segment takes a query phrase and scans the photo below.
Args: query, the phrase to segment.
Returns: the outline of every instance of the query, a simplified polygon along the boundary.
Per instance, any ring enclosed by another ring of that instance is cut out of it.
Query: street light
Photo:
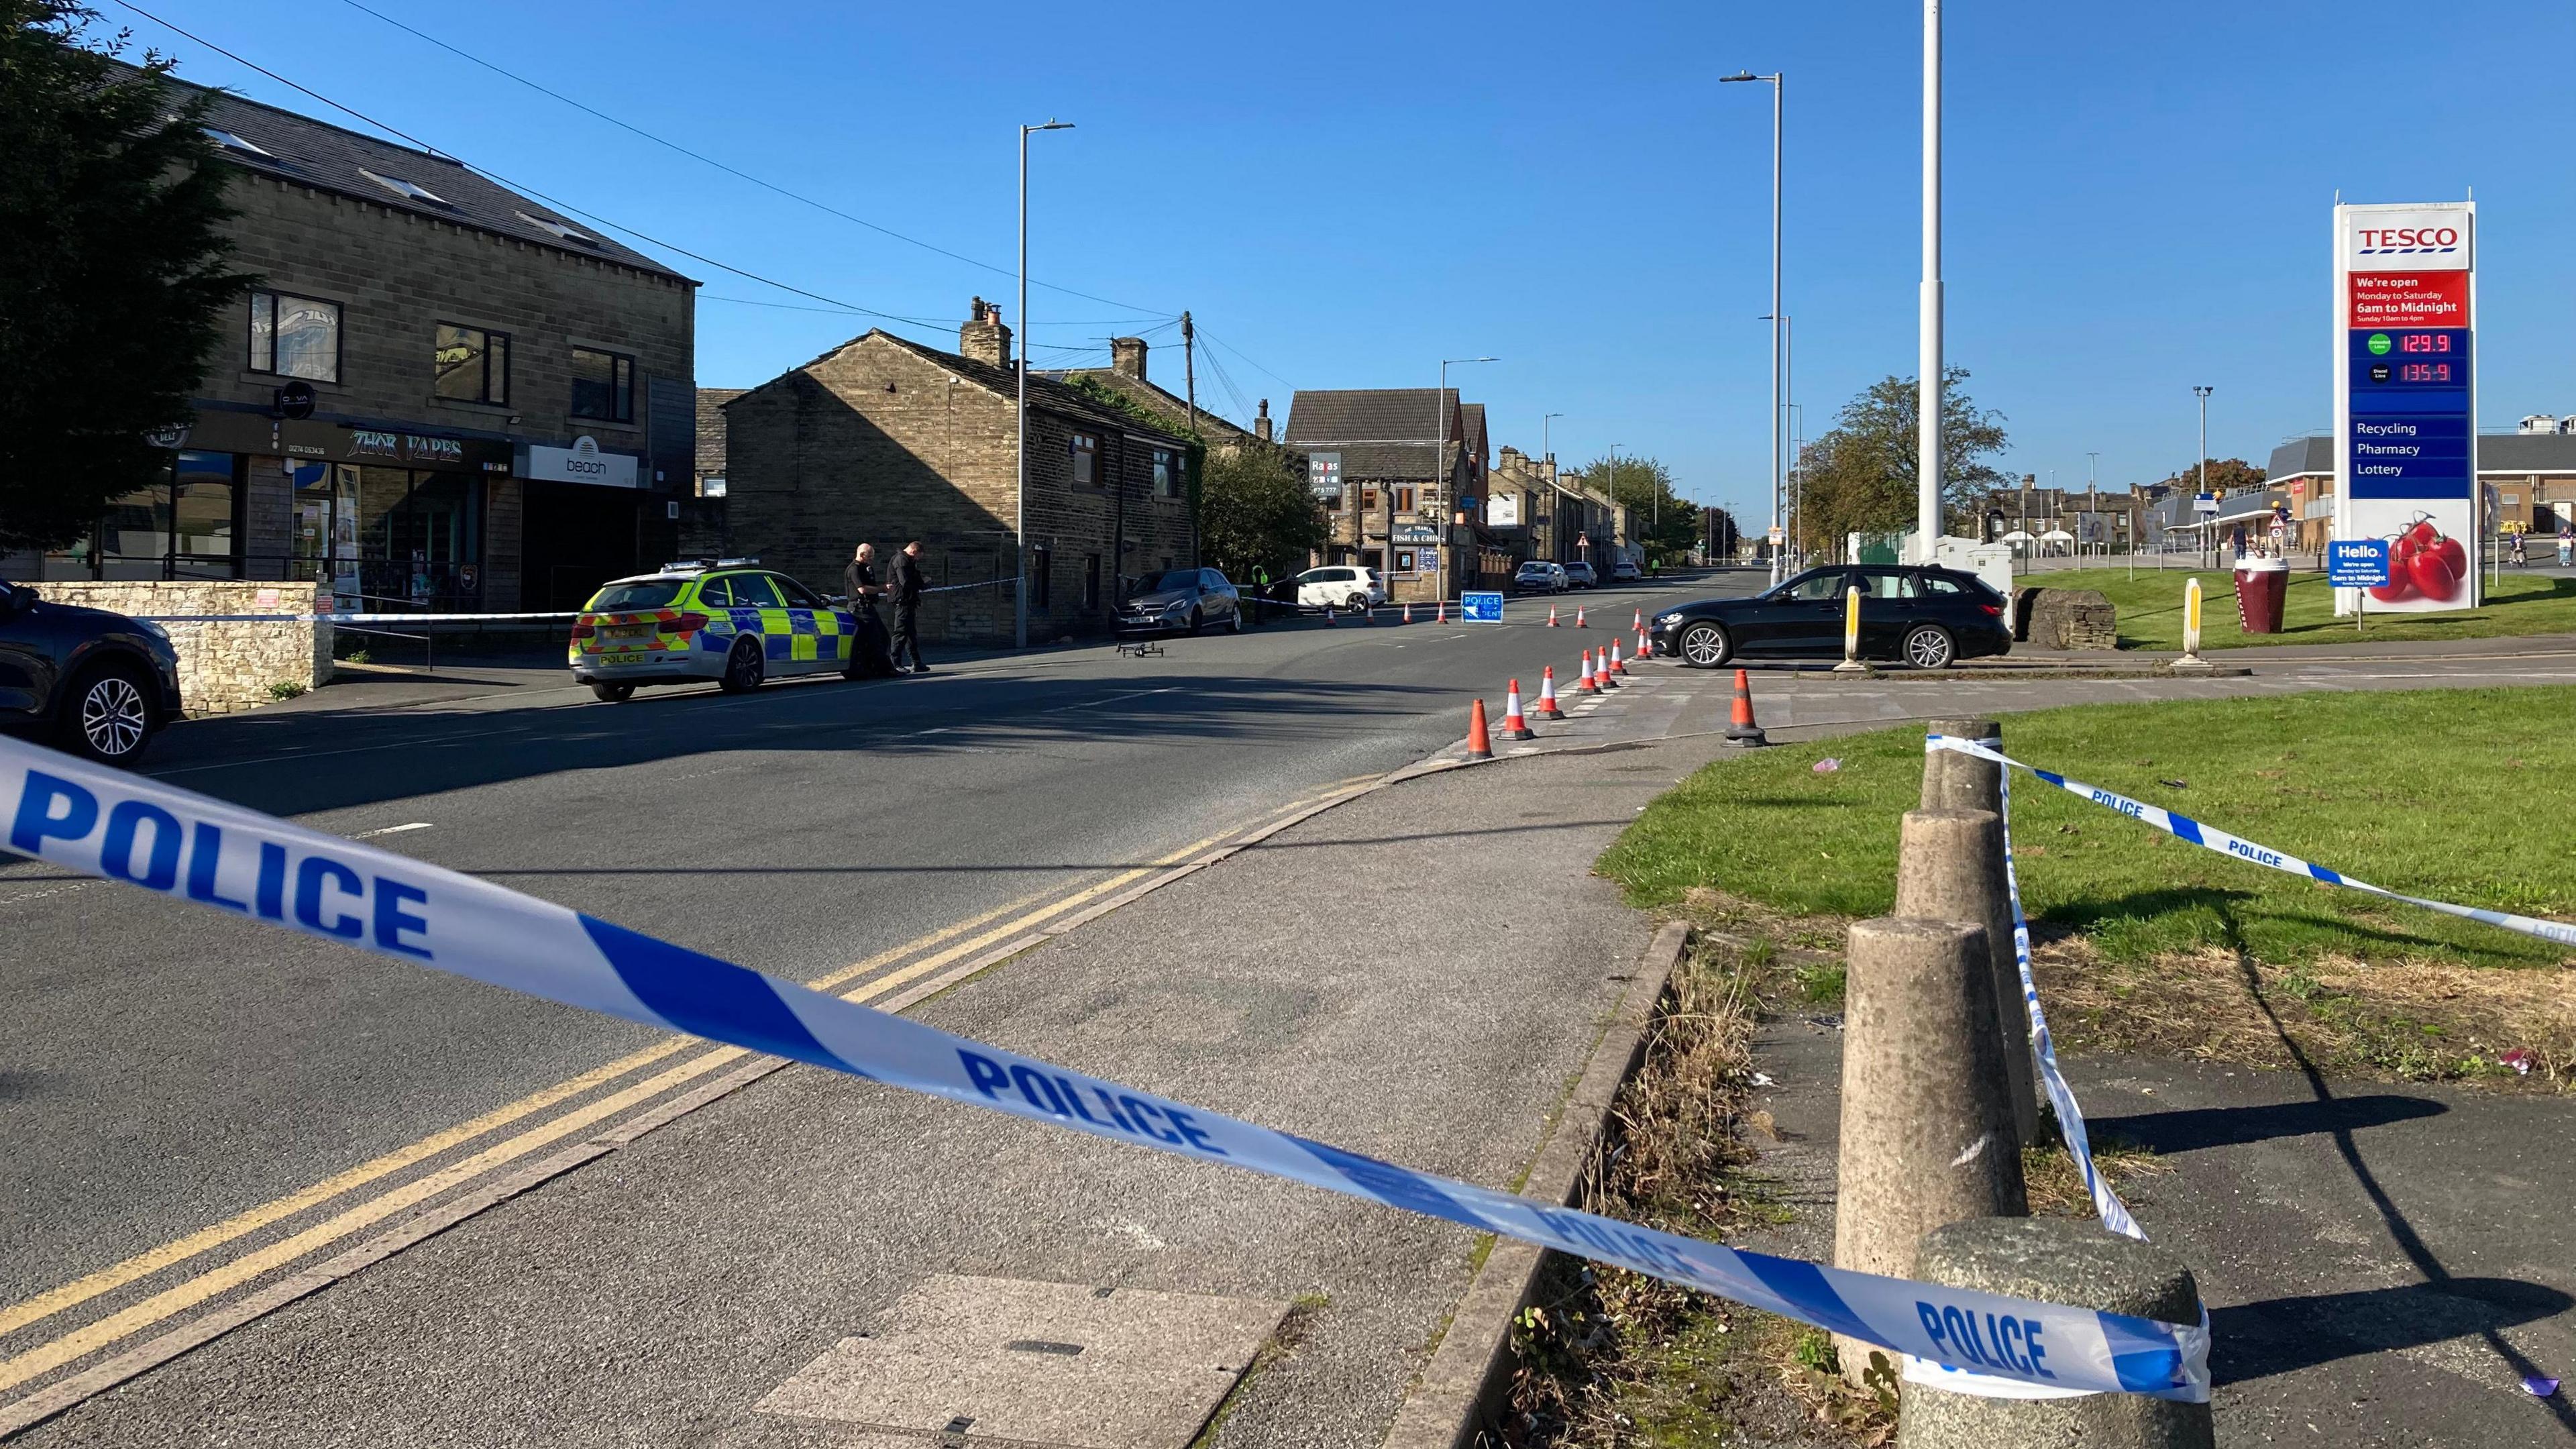
[[[1500,361],[1495,356],[1480,356],[1470,358],[1441,360],[1440,386],[1435,393],[1435,408],[1438,414],[1437,437],[1430,467],[1432,485],[1436,487],[1439,483],[1446,446],[1446,372],[1449,366]],[[1393,489],[1391,485],[1382,490],[1386,536],[1383,554],[1383,570],[1391,592],[1394,570]],[[1443,568],[1447,568],[1448,550],[1444,543],[1442,552]],[[1447,592],[1444,582],[1439,589],[1445,599]]]
[[[1783,341],[1781,315],[1782,237],[1781,187],[1785,73],[1758,75],[1747,70],[1719,78],[1719,83],[1766,82],[1774,87],[1774,142],[1772,202],[1772,304],[1771,411],[1770,415],[1771,451],[1772,530],[1777,534],[1782,528],[1782,459],[1781,454]],[[1777,582],[1780,575],[1780,549],[1775,545],[1772,552],[1772,581]]]
[[[1543,415],[1543,457],[1553,460],[1551,423],[1555,418],[1565,416],[1561,411]]]
[[[1610,522],[1613,548],[1615,552],[1619,535],[1617,512],[1618,501],[1616,479],[1616,451],[1624,443],[1614,442],[1607,447],[1607,494],[1610,500],[1611,510]]]
[[[2195,385],[2192,389],[2198,401],[2199,425],[2199,452],[2198,471],[2199,479],[2196,493],[2203,494],[2208,493],[2207,474],[2208,451],[2206,440],[2206,415],[2208,398],[2214,390],[2213,386]],[[2205,535],[2209,542],[2209,551],[2215,553],[2215,514],[2212,513]]]
[[[1919,285],[1918,472],[1918,528],[1923,541],[1919,563],[1936,563],[1942,528],[1943,413],[1943,285],[1941,277],[1940,89],[1941,79],[1941,33],[1940,0],[1924,0],[1922,168],[1922,277]]]
[[[1026,350],[1032,338],[1028,316],[1028,139],[1031,132],[1073,129],[1073,124],[1051,119],[1044,124],[1019,126],[1018,302],[1022,342],[1014,355],[1017,389],[1015,435],[1016,471],[1015,496],[1015,647],[1024,650],[1028,647],[1028,556],[1026,526],[1027,455],[1026,451],[1027,373]],[[1123,560],[1112,558],[1113,582]]]

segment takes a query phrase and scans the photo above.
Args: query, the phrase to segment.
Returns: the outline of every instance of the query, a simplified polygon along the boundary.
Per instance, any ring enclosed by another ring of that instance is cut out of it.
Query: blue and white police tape
[[[162,625],[242,622],[249,623],[323,623],[342,624],[530,621],[574,620],[586,611],[473,613],[363,612],[212,614],[138,616],[138,621]],[[1010,578],[923,589],[924,595],[987,587],[1013,582]]]
[[[2027,771],[2044,782],[2169,833],[2179,839],[2249,863],[2570,946],[2576,946],[2576,925],[2410,896],[2374,885],[2245,839],[2167,810],[2015,760],[1986,746],[1957,737],[1937,735],[1927,737],[1927,749],[1951,750]]]
[[[1918,1357],[2049,1387],[2205,1401],[2209,1394],[2207,1325],[2188,1326],[1853,1272],[1729,1248],[1423,1174],[1004,1051],[632,932],[551,902],[13,740],[0,737],[0,809],[10,850],[65,868],[597,1012],[770,1053],[907,1089],[1204,1161],[1225,1163],[1633,1269]]]

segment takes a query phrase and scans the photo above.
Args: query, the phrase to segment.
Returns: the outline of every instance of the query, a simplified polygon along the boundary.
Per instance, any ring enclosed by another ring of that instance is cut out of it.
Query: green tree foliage
[[[231,173],[202,132],[205,98],[181,95],[163,82],[169,62],[147,54],[139,72],[114,60],[129,43],[120,33],[95,50],[80,44],[97,17],[72,0],[0,0],[0,279],[0,548],[57,547],[90,530],[110,500],[154,481],[168,455],[146,444],[145,433],[190,421],[189,400],[218,341],[220,311],[251,279],[226,270],[224,189]]]
[[[2207,483],[2212,490],[2230,494],[2263,488],[2266,483],[2266,470],[2241,459],[2212,459],[2207,462]],[[2196,459],[2162,481],[2165,485],[2186,492],[2198,492],[2202,473]]]
[[[1843,407],[1832,430],[1808,442],[1797,466],[1801,502],[1800,539],[1809,549],[1828,548],[1851,531],[1911,531],[1916,519],[1918,479],[1918,388],[1914,378],[1890,376],[1871,386]],[[2008,481],[1990,460],[2003,451],[2007,438],[2001,414],[1979,410],[1962,388],[1969,372],[1956,367],[1946,370],[1943,400],[1943,497],[1946,517],[1955,520],[1981,500],[1985,491]]]
[[[1293,455],[1279,447],[1255,442],[1212,453],[1206,463],[1198,517],[1203,558],[1240,585],[1256,579],[1256,568],[1267,567],[1275,580],[1303,569],[1310,550],[1321,548],[1328,539],[1326,519]]]
[[[1630,542],[1645,544],[1652,559],[1676,558],[1692,549],[1700,539],[1700,506],[1679,494],[1670,467],[1652,456],[1618,456],[1615,461],[1606,455],[1573,471],[1570,476],[1630,508]]]

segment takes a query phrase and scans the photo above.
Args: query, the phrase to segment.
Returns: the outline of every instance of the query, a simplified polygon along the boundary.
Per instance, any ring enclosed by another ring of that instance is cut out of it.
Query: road
[[[188,787],[512,886],[729,959],[888,1005],[1295,808],[1456,742],[1468,699],[1557,663],[1660,600],[1710,592],[1694,586],[1598,591],[1592,631],[1549,630],[1524,606],[1503,626],[1312,626],[1180,641],[1144,661],[1096,648],[985,662],[915,680],[783,682],[750,697],[672,690],[605,707],[573,688],[534,688],[397,710],[334,709],[328,689],[293,708],[179,726],[158,745],[149,772]],[[0,1402],[353,1243],[438,1193],[500,1180],[566,1143],[637,1121],[739,1067],[687,1042],[19,863],[0,870],[0,972],[17,1007],[0,1025],[0,1137],[12,1145],[0,1207]]]

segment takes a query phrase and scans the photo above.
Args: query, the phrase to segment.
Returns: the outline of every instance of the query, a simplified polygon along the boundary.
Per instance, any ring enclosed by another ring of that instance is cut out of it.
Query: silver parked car
[[[1117,631],[1132,634],[1184,630],[1194,636],[1210,625],[1222,625],[1229,632],[1239,633],[1244,625],[1239,593],[1218,569],[1208,568],[1180,568],[1145,574],[1135,581],[1117,613]]]

